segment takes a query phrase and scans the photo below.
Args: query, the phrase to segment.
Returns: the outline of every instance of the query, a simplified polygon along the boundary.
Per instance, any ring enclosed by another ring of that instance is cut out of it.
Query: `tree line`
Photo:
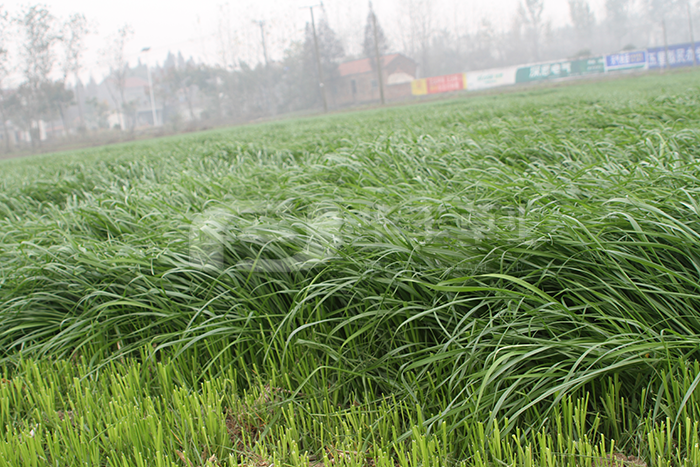
[[[16,16],[12,16],[0,6],[0,115],[5,146],[6,150],[11,150],[8,126],[9,122],[29,133],[33,141],[38,140],[39,121],[43,119],[65,119],[65,109],[73,103],[74,93],[65,86],[68,78],[76,79],[82,68],[82,56],[88,31],[87,21],[84,15],[77,13],[60,22],[46,7],[39,5],[24,6]],[[10,41],[15,37],[14,28],[19,29],[21,39],[17,49],[21,59],[13,66],[9,51]],[[21,84],[13,89],[8,89],[8,78],[15,73],[21,74]]]
[[[475,32],[456,25],[452,28],[439,27],[430,0],[407,0],[396,13],[397,33],[393,34],[394,44],[390,43],[370,2],[359,55],[350,58],[346,53],[348,41],[333,30],[322,10],[314,24],[307,23],[303,38],[288,45],[282,57],[270,60],[266,51],[264,61],[253,65],[236,59],[234,51],[221,50],[220,64],[200,63],[171,54],[164,63],[148,69],[143,63],[130,64],[124,49],[135,33],[127,24],[112,34],[100,54],[110,71],[100,82],[81,83],[80,76],[84,69],[83,57],[90,28],[84,15],[77,13],[65,19],[56,18],[45,5],[27,5],[12,14],[0,7],[0,114],[4,150],[11,151],[15,146],[42,144],[42,124],[59,121],[63,137],[78,137],[97,131],[118,129],[133,132],[142,124],[166,124],[174,130],[211,123],[240,122],[286,113],[301,112],[322,108],[325,90],[331,107],[337,106],[332,99],[339,82],[338,65],[345,60],[368,57],[374,71],[378,65],[375,57],[397,50],[418,63],[418,76],[431,76],[569,57],[578,57],[689,40],[691,26],[700,2],[684,0],[605,0],[604,15],[597,17],[587,0],[568,0],[569,22],[554,25],[546,19],[544,0],[520,0],[506,27],[498,29],[489,18],[483,18]],[[135,94],[127,83],[136,78],[151,81]],[[150,93],[158,109],[157,122],[148,114]],[[24,140],[10,138],[10,130],[23,132]]]
[[[416,10],[408,16],[419,20],[405,22],[407,26],[401,37],[406,51],[420,61],[423,70],[428,76],[501,67],[543,61],[582,57],[664,45],[664,41],[671,43],[689,42],[691,38],[690,25],[697,24],[700,1],[694,0],[605,0],[602,12],[596,14],[588,0],[566,0],[569,20],[565,23],[554,23],[546,17],[545,0],[519,0],[517,7],[506,20],[507,27],[499,29],[493,24],[493,18],[482,18],[476,31],[461,32],[431,27],[431,14],[428,0],[408,0],[407,5]]]

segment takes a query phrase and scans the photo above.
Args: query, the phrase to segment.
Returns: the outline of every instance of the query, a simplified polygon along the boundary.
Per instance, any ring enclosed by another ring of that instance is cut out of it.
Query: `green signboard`
[[[603,57],[595,57],[597,58],[561,61],[527,66],[518,68],[516,75],[516,83],[524,83],[580,76],[605,72],[605,62]]]
[[[572,76],[579,76],[591,74],[605,73],[605,61],[604,57],[597,57],[595,58],[576,60],[572,61]]]

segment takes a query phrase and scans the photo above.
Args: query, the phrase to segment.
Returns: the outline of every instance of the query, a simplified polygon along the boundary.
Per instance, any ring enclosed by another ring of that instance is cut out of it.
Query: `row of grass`
[[[589,411],[604,414],[618,408],[633,422],[602,424],[599,439],[615,440],[620,450],[652,452],[646,434],[663,422],[675,437],[698,418],[698,375],[691,370],[700,356],[699,94],[695,72],[545,90],[282,123],[1,163],[0,182],[0,360],[11,366],[21,359],[83,359],[94,374],[123,358],[151,349],[150,359],[172,358],[198,370],[189,387],[235,372],[239,388],[283,374],[287,392],[321,398],[330,393],[337,405],[372,404],[391,395],[400,409],[419,407],[426,434],[445,429],[450,439],[467,439],[481,423],[486,437],[535,439],[570,399],[590,394]],[[466,444],[452,443],[449,449],[455,460],[476,455]],[[404,424],[398,436],[412,436],[412,425]]]
[[[591,412],[591,394],[578,398],[567,397],[554,406],[552,416],[540,430],[527,436],[518,428],[507,436],[508,420],[488,431],[483,422],[467,425],[458,437],[444,423],[432,430],[427,428],[421,408],[388,397],[365,404],[337,405],[332,394],[293,394],[274,383],[289,384],[284,375],[273,376],[266,385],[257,377],[241,389],[235,369],[213,376],[192,391],[185,382],[193,376],[181,371],[182,365],[168,361],[154,362],[145,357],[145,364],[134,361],[112,362],[95,374],[84,361],[38,362],[23,360],[11,371],[4,370],[0,386],[4,431],[0,447],[0,466],[90,465],[121,466],[314,466],[327,465],[357,467],[368,465],[390,467],[463,465],[480,466],[501,465],[590,467],[594,466],[639,467],[648,465],[642,458],[651,459],[656,466],[697,466],[700,462],[698,422],[687,417],[676,425],[669,419],[657,424],[650,415],[640,418],[625,410],[627,400],[619,394],[618,380],[610,379],[605,397],[610,410],[603,413]],[[605,438],[604,430],[611,425],[616,430],[630,429],[643,438],[635,451],[620,452],[614,439]],[[670,376],[669,385],[685,390],[700,366],[680,379]],[[671,391],[661,398],[670,403],[677,395]],[[464,452],[462,460],[455,459],[453,452]]]

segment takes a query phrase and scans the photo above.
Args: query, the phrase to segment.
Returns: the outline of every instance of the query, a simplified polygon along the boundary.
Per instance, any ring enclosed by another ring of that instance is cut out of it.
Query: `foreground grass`
[[[586,411],[603,417],[590,447],[611,439],[623,451],[653,460],[685,445],[684,430],[700,419],[697,406],[700,350],[700,107],[697,74],[686,73],[474,99],[253,127],[0,164],[0,359],[10,366],[25,359],[79,359],[93,377],[123,358],[147,355],[186,363],[190,389],[220,379],[236,379],[236,390],[252,390],[266,382],[290,392],[290,402],[302,393],[346,408],[358,403],[370,413],[391,397],[391,409],[424,417],[418,434],[446,431],[452,459],[479,462],[471,445],[454,441],[472,438],[479,425],[489,440],[522,434],[534,451],[538,432],[553,435],[552,424],[589,393]],[[663,424],[669,436],[659,453],[647,437]],[[415,439],[412,422],[397,426],[397,439]],[[480,455],[484,464],[506,458],[495,447]],[[668,461],[693,457],[684,451]]]
[[[442,466],[446,465],[599,466],[646,466],[645,457],[658,466],[700,466],[698,423],[687,416],[676,425],[669,419],[657,425],[651,414],[640,418],[624,409],[628,401],[619,394],[619,381],[610,379],[606,393],[601,395],[610,406],[604,414],[591,412],[590,393],[581,398],[566,398],[553,407],[553,415],[538,432],[517,429],[510,435],[504,435],[509,421],[487,433],[484,422],[466,426],[458,437],[444,423],[429,431],[419,408],[388,397],[384,400],[346,406],[335,404],[332,394],[294,394],[283,387],[289,381],[248,381],[247,389],[240,388],[235,370],[219,375],[192,389],[186,383],[190,376],[170,362],[154,362],[145,357],[144,362],[113,362],[95,374],[84,362],[43,362],[23,361],[9,372],[5,369],[0,388],[3,404],[0,420],[5,427],[0,447],[0,466],[74,465],[135,466],[321,466]],[[604,426],[633,433],[638,439],[622,448],[603,434]],[[700,364],[679,379],[669,374],[669,387],[686,391],[693,376],[700,373]],[[677,392],[671,391],[657,399],[660,404],[676,403]],[[460,462],[452,456],[456,450],[467,454]],[[698,408],[699,398],[693,396],[688,405]],[[412,433],[410,439],[400,435],[404,432]]]

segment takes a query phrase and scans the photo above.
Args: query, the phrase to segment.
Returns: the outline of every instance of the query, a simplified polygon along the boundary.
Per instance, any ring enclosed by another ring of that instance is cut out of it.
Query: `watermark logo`
[[[367,206],[363,209],[342,209],[335,207],[310,206],[299,211],[284,205],[257,203],[208,210],[196,217],[191,224],[189,239],[189,254],[191,266],[205,270],[218,271],[230,270],[252,272],[286,273],[306,270],[323,265],[340,256],[344,243],[367,237],[367,242],[360,240],[360,248],[380,248],[401,237],[415,243],[415,248],[449,245],[455,247],[462,243],[499,243],[499,239],[524,240],[531,236],[524,209],[485,205],[464,207],[457,209],[448,207],[438,210],[425,208],[401,209],[380,205]]]
[[[327,209],[315,211],[305,218],[287,215],[284,206],[272,207],[261,203],[257,205],[239,206],[225,209],[221,208],[211,209],[195,217],[190,228],[189,241],[189,255],[191,266],[201,269],[217,271],[230,270],[253,272],[266,272],[285,273],[310,269],[325,263],[335,256],[342,242],[341,231],[345,222],[337,211]]]

